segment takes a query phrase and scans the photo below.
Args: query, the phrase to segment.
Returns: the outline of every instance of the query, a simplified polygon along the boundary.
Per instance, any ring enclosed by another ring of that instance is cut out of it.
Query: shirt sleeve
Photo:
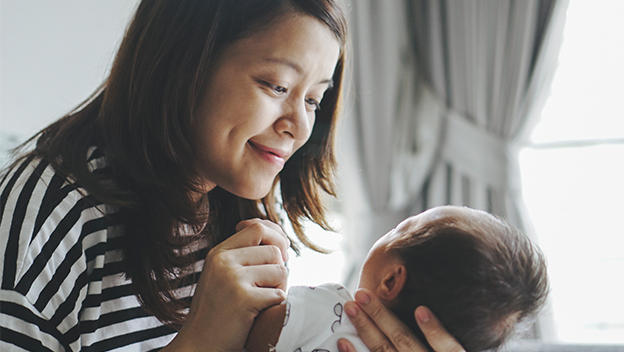
[[[79,348],[76,343],[80,333],[78,324],[81,304],[87,293],[88,276],[93,270],[99,256],[98,244],[106,239],[106,226],[103,213],[89,197],[74,184],[58,174],[43,160],[28,160],[4,177],[0,188],[0,252],[2,256],[0,263],[1,286],[0,293],[0,350],[11,350],[17,348],[32,351],[45,351],[74,350]]]

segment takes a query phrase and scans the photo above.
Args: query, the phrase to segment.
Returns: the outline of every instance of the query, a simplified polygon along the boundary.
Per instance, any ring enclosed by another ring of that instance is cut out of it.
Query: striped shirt
[[[144,311],[133,293],[130,282],[124,278],[121,261],[123,228],[114,221],[114,209],[104,204],[99,204],[73,181],[55,172],[46,160],[31,157],[0,176],[0,350],[57,351],[104,351],[116,349],[120,351],[145,351],[156,350],[168,344],[175,335],[175,331]],[[91,148],[88,165],[93,172],[107,172],[106,159],[99,149]],[[182,298],[191,298],[195,283],[188,285],[177,293]],[[202,260],[196,263],[195,268],[201,268]]]

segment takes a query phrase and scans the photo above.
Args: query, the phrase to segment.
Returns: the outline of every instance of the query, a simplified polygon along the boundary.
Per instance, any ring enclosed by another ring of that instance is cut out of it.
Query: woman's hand
[[[356,328],[359,335],[372,352],[427,352],[428,350],[421,344],[408,327],[403,324],[391,311],[382,304],[376,296],[366,289],[359,289],[355,296],[356,302],[346,302],[345,311]],[[415,312],[416,321],[423,332],[429,343],[436,352],[460,352],[465,350],[444,328],[428,309],[424,307],[418,307]],[[356,352],[352,344],[347,339],[341,339],[338,343],[339,352]]]
[[[287,251],[290,243],[280,226],[267,220],[251,219],[239,223],[236,228],[237,233],[210,250],[207,256],[194,296],[188,317],[178,334],[166,350],[213,351],[241,351],[254,320],[260,311],[268,307],[281,303],[286,297],[287,270],[284,263],[288,259]]]

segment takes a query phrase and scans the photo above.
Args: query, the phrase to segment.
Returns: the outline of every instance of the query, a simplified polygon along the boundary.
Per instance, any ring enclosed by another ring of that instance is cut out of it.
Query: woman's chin
[[[261,185],[256,187],[238,189],[226,190],[237,196],[245,199],[254,200],[259,200],[267,196],[271,190],[271,186],[265,186]]]

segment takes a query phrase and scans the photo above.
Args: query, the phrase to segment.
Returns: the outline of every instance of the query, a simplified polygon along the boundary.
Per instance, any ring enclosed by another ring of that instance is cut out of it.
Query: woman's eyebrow
[[[305,70],[298,64],[290,60],[283,58],[268,57],[263,59],[264,63],[265,62],[276,64],[280,64],[288,67],[296,71],[300,75],[305,75]],[[333,88],[334,84],[333,85],[333,80],[331,78],[322,80],[317,84],[327,84],[329,89]]]

